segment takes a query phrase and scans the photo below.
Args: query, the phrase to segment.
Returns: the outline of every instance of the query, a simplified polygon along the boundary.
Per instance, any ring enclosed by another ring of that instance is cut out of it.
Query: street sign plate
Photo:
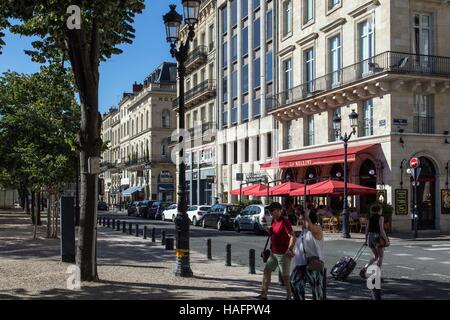
[[[414,157],[410,159],[410,168],[416,168],[420,166],[420,162],[418,158],[416,157]]]

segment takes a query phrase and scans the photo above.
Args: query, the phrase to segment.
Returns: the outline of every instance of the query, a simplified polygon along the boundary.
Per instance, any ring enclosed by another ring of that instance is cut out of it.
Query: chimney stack
[[[140,92],[141,90],[142,92],[143,86],[142,84],[138,84],[136,81],[133,85],[133,93],[135,94]]]

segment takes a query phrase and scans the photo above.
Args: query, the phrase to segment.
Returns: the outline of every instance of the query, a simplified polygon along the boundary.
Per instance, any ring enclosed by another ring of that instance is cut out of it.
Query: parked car
[[[211,209],[203,216],[202,223],[203,228],[211,227],[215,227],[219,230],[226,228],[234,228],[234,221],[237,216],[242,212],[242,208],[240,205],[230,204],[216,204],[211,207]]]
[[[168,206],[168,205],[158,201],[154,201],[149,209],[148,214],[148,218],[151,219],[158,220],[162,220],[162,216],[163,212]]]
[[[240,215],[237,216],[234,223],[234,228],[236,232],[240,232],[242,230],[250,230],[255,232],[255,234],[259,234],[263,232],[266,232],[266,228],[271,224],[271,217],[269,212],[267,206],[259,205],[250,205],[245,208]]]
[[[137,208],[137,215],[144,218],[149,218],[149,213],[150,209],[155,201],[149,200],[143,200],[145,201],[141,201]]]
[[[174,222],[176,217],[178,213],[177,208],[177,204],[173,204],[169,206],[163,211],[163,219],[164,221],[169,220]]]
[[[187,213],[188,216],[191,221],[193,226],[198,226],[203,217],[208,211],[211,207],[206,205],[204,206],[193,205],[188,208]]]
[[[99,201],[98,204],[98,210],[103,211],[108,211],[108,207],[106,203],[102,201]]]
[[[133,216],[138,214],[137,210],[140,202],[138,201],[134,201],[128,206],[127,211],[127,215],[129,216]]]

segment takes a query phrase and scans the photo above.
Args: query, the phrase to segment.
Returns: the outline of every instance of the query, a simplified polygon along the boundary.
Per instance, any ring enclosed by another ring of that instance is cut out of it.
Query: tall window
[[[225,165],[227,165],[227,145],[226,143],[222,145],[222,163]]]
[[[310,93],[314,91],[314,82],[313,84],[315,68],[314,67],[314,49],[312,48],[308,48],[310,49],[305,50],[304,54],[305,68],[304,66],[305,77],[305,81],[307,84],[307,92]]]
[[[223,81],[223,89],[222,87],[223,95],[223,102],[227,102],[228,100],[228,85],[227,76],[224,76]]]
[[[284,149],[287,150],[292,149],[293,147],[293,128],[292,121],[288,121],[290,122],[286,122],[285,131],[285,140],[284,138],[285,144]]]
[[[242,120],[243,122],[248,120],[249,116],[249,107],[248,102],[247,102],[243,104],[241,108],[242,110],[241,109],[242,115]]]
[[[222,33],[226,33],[227,31],[227,8],[225,5],[225,7],[221,9],[222,25]]]
[[[363,103],[363,123],[364,127],[363,134],[365,136],[369,136],[374,134],[373,125],[373,101],[374,100],[370,99],[369,100],[365,100]]]
[[[242,31],[242,55],[244,55],[248,54],[248,28],[246,25]]]
[[[427,67],[429,64],[429,58],[427,56],[432,54],[432,19],[430,15],[426,14],[415,14],[413,17],[413,35],[413,53],[423,55],[425,56],[416,56],[415,59],[416,64],[418,64],[423,67]]]
[[[369,63],[372,61],[370,60],[374,55],[374,31],[373,26],[372,19],[368,19],[358,24],[359,43],[358,45],[359,49],[359,53],[358,58],[362,62],[361,71],[363,75],[369,72]]]
[[[231,110],[231,121],[233,125],[237,123],[237,106],[233,105],[232,109]]]
[[[306,24],[313,20],[314,18],[314,0],[303,0],[303,4],[304,4],[303,8],[304,12],[304,24]]]
[[[248,64],[244,64],[242,68],[242,87],[241,89],[243,93],[248,92],[249,86],[249,68]]]
[[[231,0],[231,21],[232,27],[235,27],[237,24],[237,10],[238,12],[237,0],[233,0],[232,2]]]
[[[287,0],[283,2],[283,36],[286,36],[291,33],[292,29],[292,2],[291,0]]]
[[[238,162],[238,143],[236,140],[233,144],[233,152],[234,150],[233,155],[234,159],[233,164],[237,164]]]
[[[232,62],[233,62],[237,61],[238,56],[237,49],[237,35],[234,35],[232,38],[232,44],[231,48],[232,52]]]
[[[224,110],[222,116],[222,123],[223,127],[226,127],[228,124],[228,118],[227,105],[224,105],[223,110]]]
[[[224,42],[222,46],[222,58],[223,56],[222,62],[223,68],[227,68],[228,62],[228,49],[227,42]]]
[[[255,88],[260,86],[261,84],[261,74],[260,70],[261,68],[260,63],[260,59],[259,57],[254,60],[253,71],[253,84]]]
[[[237,70],[235,70],[232,72],[231,79],[231,88],[232,98],[236,98],[238,94],[237,89]]]
[[[341,1],[342,0],[328,0],[328,10],[330,10],[339,5]]]
[[[248,0],[243,0],[241,1],[242,9],[241,7],[242,11],[242,16],[243,18],[247,16],[248,14]]]
[[[308,116],[307,117],[307,124],[306,141],[306,145],[311,146],[309,145],[314,145],[314,115],[310,115]]]
[[[288,59],[283,62],[283,70],[284,74],[283,81],[284,90],[286,94],[285,99],[289,101],[292,97],[291,94],[293,93],[291,92],[292,86],[292,59]]]
[[[272,10],[268,10],[266,14],[266,39],[268,40],[272,39],[272,37],[273,29],[272,31],[273,25],[273,14]]]
[[[170,111],[166,109],[162,111],[162,120],[161,118],[162,123],[162,127],[165,128],[170,128]]]
[[[245,149],[244,157],[244,161],[245,163],[249,162],[249,138],[246,138],[244,143],[244,151]]]
[[[266,81],[269,82],[273,80],[273,55],[272,51],[269,51],[266,55]]]
[[[260,18],[256,18],[258,19],[254,20],[253,27],[253,48],[255,49],[259,47],[260,47]]]
[[[422,95],[416,94],[414,97],[414,129],[415,133],[429,134],[433,134],[435,132],[434,127],[434,95]]]
[[[260,116],[261,114],[261,101],[258,93],[255,94],[256,99],[253,102],[253,117],[255,118]]]
[[[340,35],[337,35],[329,39],[329,71],[331,74],[331,85],[333,86],[340,83],[341,79],[341,75],[340,71],[341,67],[341,44]]]
[[[268,133],[267,136],[267,157],[270,158],[272,157],[272,133]]]

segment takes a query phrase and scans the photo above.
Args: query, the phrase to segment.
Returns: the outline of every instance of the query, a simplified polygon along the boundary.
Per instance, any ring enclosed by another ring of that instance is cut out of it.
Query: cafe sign
[[[246,175],[246,179],[245,179],[247,183],[256,182],[265,181],[267,180],[267,176],[263,174],[259,173],[249,173],[247,174]]]
[[[450,189],[442,189],[441,192],[441,214],[450,214]]]
[[[395,192],[395,214],[398,215],[407,215],[408,213],[408,190],[406,189],[396,189]]]

